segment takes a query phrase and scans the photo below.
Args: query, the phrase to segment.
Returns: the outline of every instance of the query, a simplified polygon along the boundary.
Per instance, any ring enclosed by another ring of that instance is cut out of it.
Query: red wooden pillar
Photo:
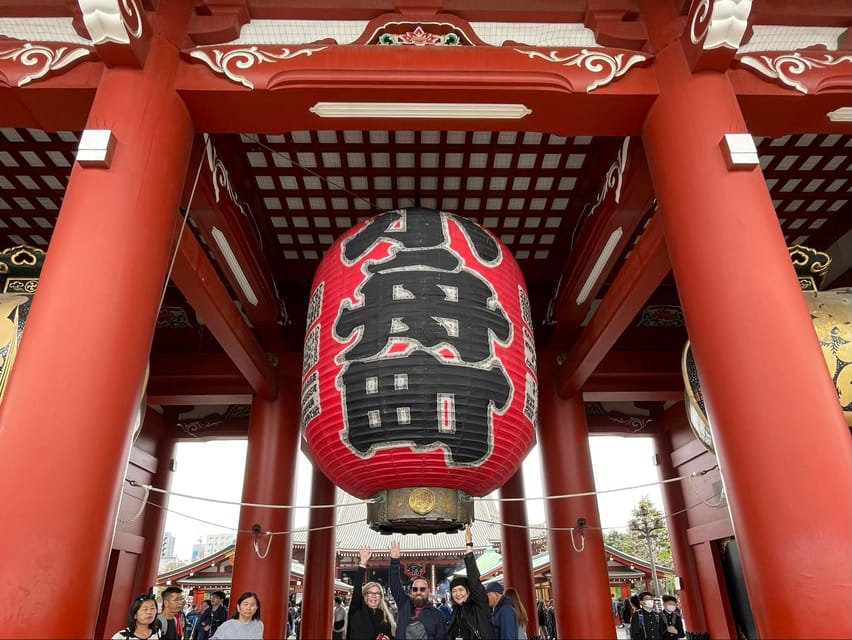
[[[335,554],[335,533],[336,509],[319,505],[334,505],[336,486],[315,466],[312,475],[311,502],[312,506],[309,517],[309,530],[306,548],[305,565],[305,576],[303,588],[301,638],[330,638],[331,632]]]
[[[548,537],[557,632],[560,637],[612,639],[616,637],[611,605],[607,564],[596,497],[591,496],[547,501]],[[553,354],[541,354],[538,360],[540,385],[539,444],[542,454],[544,486],[547,497],[595,491],[584,404],[581,397],[559,398],[556,389],[556,362]],[[572,533],[568,528],[577,528],[579,518],[584,518],[591,528],[584,529],[585,541],[576,530]],[[574,546],[584,546],[581,552],[575,551]]]
[[[532,569],[532,563],[526,504],[523,500],[524,494],[523,473],[520,467],[517,472],[501,487],[501,498],[517,498],[521,500],[500,503],[502,526],[502,534],[504,569],[504,588],[512,587],[516,589],[528,615],[527,638],[539,635],[537,629],[536,603]]]
[[[166,529],[166,518],[169,499],[168,492],[171,491],[174,474],[175,449],[177,444],[174,434],[176,427],[178,412],[175,407],[166,407],[162,417],[156,416],[156,428],[152,428],[151,438],[156,438],[155,456],[157,460],[157,471],[151,479],[151,485],[167,493],[152,491],[148,497],[148,505],[145,509],[144,523],[142,529],[142,535],[145,539],[145,544],[136,569],[136,576],[134,582],[134,594],[149,592],[157,582],[163,545],[163,535]],[[140,435],[140,439],[149,435],[147,430]]]
[[[680,589],[678,595],[689,629],[696,631],[705,631],[707,627],[694,559],[688,542],[687,533],[688,519],[685,511],[686,505],[683,498],[682,484],[669,482],[661,485],[664,510],[665,514],[677,514],[667,516],[667,524],[675,571],[680,580]],[[670,437],[668,433],[657,432],[653,437],[654,445],[658,460],[658,473],[660,480],[667,480],[677,476],[671,458],[672,450]]]
[[[270,536],[247,533],[257,524],[261,532],[275,532],[290,531],[292,524],[292,510],[242,506],[240,512],[230,601],[235,605],[238,595],[248,591],[257,593],[262,605],[262,617],[267,637],[285,638],[290,578],[291,548],[291,534]],[[252,404],[242,499],[243,503],[289,505],[293,503],[299,436],[300,409],[297,383],[280,384],[276,400],[266,400],[255,394]]]
[[[0,575],[0,600],[12,604],[3,615],[3,634],[16,638],[93,637],[134,419],[143,389],[145,371],[176,228],[175,224],[193,134],[192,125],[184,104],[171,87],[179,54],[170,43],[154,38],[145,69],[106,69],[96,94],[87,127],[112,130],[117,142],[110,168],[73,167],[20,348],[0,412],[0,451],[9,452],[0,466],[0,489],[4,513],[13,514],[0,529],[0,546],[12,549]],[[50,473],[33,473],[36,467]]]
[[[690,72],[676,42],[659,52],[656,62],[661,93],[645,122],[643,139],[664,224],[668,250],[704,394],[758,632],[761,637],[812,638],[852,637],[852,617],[835,615],[852,601],[850,554],[852,487],[850,438],[797,281],[761,169],[729,171],[720,144],[725,134],[747,131],[733,90],[725,74]],[[789,607],[789,594],[778,585],[796,585],[796,607]]]
[[[150,592],[157,579],[167,512],[169,497],[167,493],[151,492],[148,498],[143,528],[144,546],[137,569],[134,587],[134,594]],[[173,464],[175,456],[176,440],[173,435],[162,434],[158,441],[156,450],[157,470],[151,482],[152,486],[170,492],[173,476]]]

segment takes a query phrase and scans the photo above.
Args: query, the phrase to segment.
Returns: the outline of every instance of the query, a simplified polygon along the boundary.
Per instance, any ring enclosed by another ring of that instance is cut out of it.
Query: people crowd
[[[448,597],[434,598],[431,583],[422,575],[413,575],[407,592],[403,584],[399,542],[389,543],[389,594],[378,581],[365,581],[372,550],[366,546],[361,548],[350,603],[336,597],[329,626],[331,640],[526,640],[530,618],[516,589],[495,581],[483,585],[474,554],[471,526],[467,524],[464,528],[464,575],[456,575],[449,583]],[[159,612],[154,594],[142,594],[133,599],[128,609],[124,628],[112,635],[113,640],[261,640],[264,632],[259,594],[246,591],[236,599],[233,614],[228,618],[229,601],[224,592],[215,591],[195,609],[185,612],[185,599],[179,587],[169,586],[162,592]],[[677,640],[686,636],[683,617],[676,596],[664,595],[659,601],[651,592],[643,591],[621,601],[612,596],[611,605],[616,626],[629,640]],[[558,640],[553,601],[538,600],[534,616],[540,640]],[[301,604],[291,600],[287,609],[286,633],[288,638],[300,640]]]

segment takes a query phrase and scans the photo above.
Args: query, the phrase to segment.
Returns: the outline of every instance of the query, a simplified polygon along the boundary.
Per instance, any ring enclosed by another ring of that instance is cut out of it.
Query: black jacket
[[[630,635],[632,640],[662,640],[665,628],[663,624],[663,620],[658,612],[639,609],[632,613]]]
[[[467,601],[461,605],[454,603],[452,616],[447,631],[447,639],[452,640],[459,638],[466,640],[494,640],[495,636],[493,627],[491,623],[491,612],[486,593],[480,581],[480,574],[474,558],[473,552],[467,552],[464,557],[467,574],[469,597]]]
[[[678,638],[684,638],[686,634],[684,629],[682,616],[676,612],[670,613],[664,611],[660,613],[662,621],[662,636],[664,640],[675,640]],[[669,633],[666,629],[669,625],[674,626],[677,630],[676,634]]]
[[[406,640],[406,634],[405,629],[409,622],[414,616],[414,607],[409,596],[403,590],[401,579],[401,567],[399,559],[391,558],[389,570],[390,578],[390,589],[398,608],[396,638],[398,640]],[[446,627],[443,614],[428,601],[421,611],[418,619],[424,627],[429,640],[444,640]]]
[[[346,636],[347,640],[375,640],[379,634],[384,634],[393,640],[390,621],[385,619],[381,608],[373,609],[365,604],[362,591],[366,569],[359,566],[356,573],[348,615],[347,631]]]

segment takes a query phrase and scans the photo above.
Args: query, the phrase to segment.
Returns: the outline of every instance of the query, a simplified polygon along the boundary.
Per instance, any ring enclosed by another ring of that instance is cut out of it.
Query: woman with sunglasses
[[[131,602],[126,619],[126,626],[112,637],[112,640],[158,640],[162,637],[160,627],[157,621],[157,605],[153,594],[141,594]]]
[[[393,640],[396,630],[396,623],[384,599],[384,591],[381,585],[376,582],[364,583],[367,564],[372,554],[370,547],[363,546],[360,550],[360,562],[357,570],[348,615],[346,640]]]

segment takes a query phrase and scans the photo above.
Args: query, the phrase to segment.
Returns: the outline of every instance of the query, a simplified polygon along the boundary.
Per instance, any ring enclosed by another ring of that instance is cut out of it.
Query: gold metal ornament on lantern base
[[[434,487],[410,487],[385,490],[373,495],[367,505],[367,521],[371,528],[382,533],[424,533],[455,532],[461,530],[465,524],[473,521],[473,503],[470,496],[464,491]]]
[[[831,262],[829,255],[801,245],[795,245],[788,248],[794,266],[804,295],[829,373],[833,381],[844,416],[848,425],[852,428],[852,288],[841,288],[825,291],[819,291]],[[685,385],[685,398],[688,421],[696,437],[710,452],[715,454],[711,427],[707,416],[697,368],[692,355],[690,344],[688,340],[682,353],[682,374]]]

